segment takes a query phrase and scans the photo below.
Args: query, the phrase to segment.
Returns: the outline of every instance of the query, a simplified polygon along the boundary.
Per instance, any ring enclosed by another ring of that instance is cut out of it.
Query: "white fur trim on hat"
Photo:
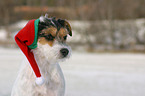
[[[44,78],[42,77],[37,77],[35,81],[37,85],[42,85],[44,82]]]

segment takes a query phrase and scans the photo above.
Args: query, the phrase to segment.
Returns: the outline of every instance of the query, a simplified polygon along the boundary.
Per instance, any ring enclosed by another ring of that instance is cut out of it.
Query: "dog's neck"
[[[36,61],[39,67],[41,72],[43,71],[45,73],[50,71],[54,69],[53,68],[59,63],[57,62],[49,62],[49,59],[48,61],[46,57],[45,59],[45,56],[41,54],[40,50],[39,49],[36,49],[32,50],[33,53]]]
[[[45,79],[49,79],[45,81],[49,81],[50,78],[55,77],[53,76],[57,74],[58,75],[60,75],[61,74],[62,76],[62,72],[60,66],[59,67],[58,62],[52,62],[51,60],[51,62],[46,58],[45,57],[42,53],[41,55],[41,49],[40,51],[38,48],[34,49],[32,51],[34,55],[36,61],[39,67],[40,71],[42,75]]]
[[[42,75],[45,79],[46,83],[50,83],[52,87],[54,86],[58,86],[58,84],[62,84],[60,85],[64,87],[64,77],[61,69],[58,63],[59,62],[50,62],[47,60],[46,59],[43,55],[39,55],[42,54],[38,52],[40,52],[39,49],[35,49],[34,51],[33,49],[34,56],[36,60],[36,62],[37,62]]]
[[[37,49],[33,49],[32,51],[34,55],[36,61],[38,65],[41,72],[41,74],[44,78],[44,84],[41,86],[36,86],[36,84],[34,84],[34,82],[36,78],[32,69],[29,65],[30,64],[26,64],[26,63],[30,63],[26,60],[24,61],[22,65],[24,65],[20,68],[22,68],[20,71],[19,75],[17,79],[19,82],[18,81],[16,85],[19,86],[16,90],[20,90],[20,93],[22,92],[21,90],[24,88],[28,88],[29,90],[26,90],[26,94],[27,94],[27,92],[32,89],[32,92],[29,93],[32,94],[28,96],[34,96],[34,94],[35,92],[35,96],[39,96],[40,94],[38,95],[36,95],[37,93],[41,92],[41,94],[45,94],[42,96],[48,96],[48,94],[52,96],[58,96],[57,94],[61,94],[59,96],[64,96],[65,83],[63,74],[59,65],[58,63],[57,65],[57,62],[52,63],[51,61],[51,63],[47,60],[46,59],[43,55],[42,53],[41,55],[39,48],[35,48]],[[23,96],[27,96],[25,95],[23,95]],[[37,91],[40,90],[42,91]],[[20,95],[18,95],[20,96],[22,96]],[[18,92],[19,94],[19,91]]]

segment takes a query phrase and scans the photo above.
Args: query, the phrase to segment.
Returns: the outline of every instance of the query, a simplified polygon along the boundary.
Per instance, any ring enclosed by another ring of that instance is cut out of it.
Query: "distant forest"
[[[54,16],[71,20],[88,20],[92,21],[97,20],[112,20],[117,19],[121,20],[132,19],[141,18],[145,18],[145,0],[0,0],[0,12],[1,10],[0,19],[0,25],[7,25],[11,23],[15,22],[22,19],[27,20],[35,18],[37,18],[41,15],[43,15],[48,12],[49,16]]]

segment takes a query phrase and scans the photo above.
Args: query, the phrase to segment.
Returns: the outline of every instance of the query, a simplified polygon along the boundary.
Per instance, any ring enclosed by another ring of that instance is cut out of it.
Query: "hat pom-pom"
[[[44,82],[44,78],[42,77],[37,77],[35,82],[36,82],[37,85],[42,85]]]

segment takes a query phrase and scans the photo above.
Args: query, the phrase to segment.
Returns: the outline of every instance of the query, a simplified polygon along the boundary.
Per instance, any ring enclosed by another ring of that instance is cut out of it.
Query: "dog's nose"
[[[67,48],[62,48],[60,51],[60,53],[64,56],[62,57],[66,57],[68,55],[69,51]]]

